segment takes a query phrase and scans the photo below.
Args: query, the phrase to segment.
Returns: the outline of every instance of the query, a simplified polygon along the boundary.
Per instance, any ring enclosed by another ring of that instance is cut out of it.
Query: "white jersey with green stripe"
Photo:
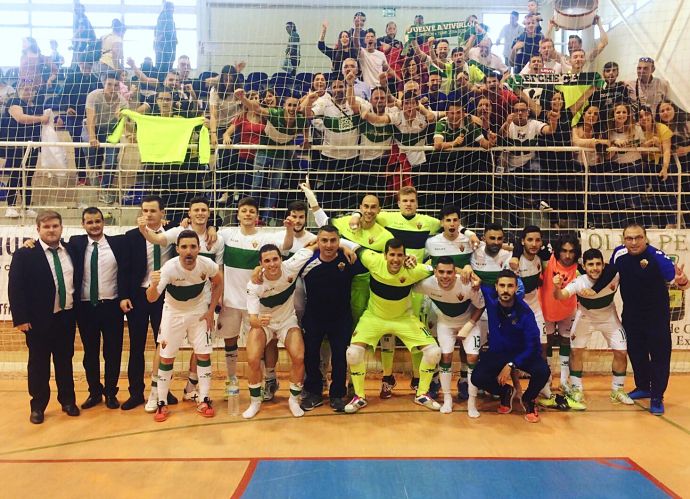
[[[482,293],[480,289],[473,289],[472,284],[464,284],[459,277],[457,278],[454,286],[449,289],[443,289],[434,275],[424,280],[414,286],[413,291],[417,293],[429,296],[432,302],[432,306],[436,313],[439,324],[443,324],[452,327],[462,326],[473,312],[471,305],[478,309],[483,308],[485,305]]]
[[[223,258],[224,270],[224,289],[223,306],[246,311],[247,304],[246,295],[246,287],[251,278],[252,272],[259,264],[259,249],[266,244],[274,244],[282,249],[282,244],[284,235],[283,231],[270,232],[259,229],[253,234],[243,234],[240,227],[220,228],[219,235],[224,241],[224,254]]]
[[[575,280],[568,284],[564,289],[572,296],[573,294],[577,295],[578,303],[578,309],[581,313],[582,317],[594,322],[608,321],[614,314],[617,318],[617,311],[615,306],[614,299],[619,283],[619,276],[617,273],[611,282],[595,295],[591,297],[585,297],[580,294],[583,290],[590,289],[597,283],[585,274],[578,276]]]
[[[219,271],[218,265],[212,260],[203,256],[198,256],[194,268],[190,270],[185,269],[180,262],[179,257],[175,257],[165,263],[161,269],[161,278],[156,290],[161,294],[165,291],[165,305],[174,312],[205,311],[209,304],[209,295],[203,292],[208,279],[214,277]]]
[[[359,141],[359,127],[360,116],[354,112],[346,101],[340,104],[335,103],[330,95],[326,94],[316,100],[312,107],[314,118],[311,123],[315,128],[323,133],[323,146],[356,146]],[[356,158],[360,152],[356,149],[344,150],[326,148],[321,151],[324,156],[335,159],[349,159]]]
[[[359,124],[360,138],[360,145],[365,146],[391,146],[396,129],[393,124],[372,124],[364,120],[360,120]],[[374,160],[380,158],[390,151],[386,149],[372,149],[370,150],[362,149],[359,155],[359,159],[364,160]],[[364,110],[371,111],[371,105],[365,101],[360,102],[361,113],[364,113]],[[389,113],[394,108],[386,108],[385,112]]]
[[[402,267],[398,273],[393,274],[388,271],[386,259],[382,254],[369,250],[364,250],[359,253],[361,262],[370,271],[370,293],[367,308],[378,317],[384,319],[393,319],[412,314],[412,306],[410,295],[413,285],[429,276],[432,272],[428,266],[420,264],[411,269]]]
[[[278,324],[286,320],[295,314],[294,295],[298,274],[313,255],[313,251],[302,247],[290,258],[281,263],[281,276],[275,280],[264,279],[262,284],[256,284],[250,281],[246,286],[247,313],[254,315],[271,315],[270,324]]]
[[[303,248],[318,237],[305,229],[299,235],[299,236],[295,233],[292,246],[289,250],[281,252],[284,258],[290,257],[296,253],[299,250]],[[294,230],[291,228],[289,229],[284,229],[277,232],[280,234],[281,241],[284,239],[286,230]]]
[[[433,266],[435,266],[441,256],[448,256],[452,258],[456,267],[461,268],[470,263],[471,257],[473,250],[469,239],[465,234],[458,233],[456,238],[453,240],[448,239],[443,232],[427,239],[425,245],[426,256],[430,258]]]
[[[525,288],[525,293],[524,300],[534,312],[541,311],[541,307],[538,290],[541,284],[541,275],[545,265],[536,254],[532,260],[527,259],[524,255],[520,255],[518,275],[521,279]]]
[[[481,279],[483,284],[487,284],[493,286],[496,282],[500,271],[509,268],[509,262],[512,257],[512,253],[502,248],[495,257],[486,253],[486,243],[482,241],[479,246],[472,254],[470,263],[473,270]]]
[[[219,265],[223,264],[224,244],[222,237],[219,235],[215,243],[210,247],[207,245],[206,240],[207,235],[205,231],[204,233],[199,235],[200,255],[212,259]],[[177,226],[163,233],[164,234],[169,245],[175,245],[180,233],[184,230],[192,230]]]
[[[425,244],[430,235],[435,234],[440,228],[440,221],[433,217],[421,214],[416,214],[411,217],[405,217],[398,211],[382,211],[377,215],[376,222],[383,226],[395,237],[403,241],[407,253],[415,256],[419,263],[423,261],[425,250]]]

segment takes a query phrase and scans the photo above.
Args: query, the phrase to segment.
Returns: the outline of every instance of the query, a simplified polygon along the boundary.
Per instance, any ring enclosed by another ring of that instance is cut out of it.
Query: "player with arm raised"
[[[204,417],[213,417],[215,413],[209,395],[211,383],[211,372],[212,332],[214,324],[214,312],[223,291],[223,277],[216,262],[206,257],[199,256],[199,238],[195,231],[185,230],[180,233],[177,240],[177,249],[179,256],[168,261],[161,270],[152,272],[150,285],[146,292],[147,300],[153,303],[166,291],[165,302],[161,323],[161,330],[158,340],[161,347],[158,371],[158,406],[153,419],[157,422],[163,422],[168,418],[167,399],[175,357],[186,335],[197,357],[200,396],[202,401],[197,407],[197,412]],[[204,292],[209,278],[211,282],[211,296]]]
[[[612,387],[610,399],[613,403],[635,404],[624,389],[627,366],[627,341],[625,331],[621,323],[613,300],[618,288],[619,278],[615,269],[605,275],[605,266],[602,253],[597,249],[591,248],[583,253],[583,264],[586,274],[579,276],[562,289],[562,278],[559,274],[553,275],[553,292],[556,299],[567,299],[575,294],[579,303],[571,331],[570,382],[570,397],[584,405],[584,392],[582,380],[583,368],[583,353],[594,331],[598,331],[605,337],[609,349],[613,350],[612,371]],[[600,279],[609,282],[599,293],[591,289]]]

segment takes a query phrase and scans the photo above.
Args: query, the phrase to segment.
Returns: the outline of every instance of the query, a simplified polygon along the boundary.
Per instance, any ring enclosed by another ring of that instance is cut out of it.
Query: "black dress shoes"
[[[121,405],[121,409],[127,411],[135,408],[145,403],[145,400],[143,396],[131,396]]]
[[[30,422],[34,424],[40,424],[44,422],[44,412],[41,410],[32,410],[30,416]]]
[[[80,415],[80,411],[76,404],[70,404],[62,406],[62,411],[66,413],[68,416],[75,417]]]
[[[168,392],[167,399],[167,404],[170,405],[174,405],[178,404],[178,399],[170,392]]]
[[[101,395],[90,395],[84,402],[81,406],[82,409],[88,409],[93,407],[99,404],[103,401],[103,396]]]
[[[115,395],[106,395],[105,398],[105,403],[107,408],[110,409],[116,409],[120,407],[120,404],[118,400]]]

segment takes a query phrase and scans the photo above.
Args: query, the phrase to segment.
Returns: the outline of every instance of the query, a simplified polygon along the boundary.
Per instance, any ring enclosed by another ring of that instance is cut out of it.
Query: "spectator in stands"
[[[189,56],[185,55],[179,55],[177,63],[177,71],[179,75],[182,84],[192,83],[193,79],[191,76],[191,64]],[[235,66],[237,73],[241,73],[245,65],[243,62],[235,64]]]
[[[116,18],[112,20],[112,32],[101,38],[101,54],[99,62],[95,64],[93,70],[99,78],[102,78],[101,74],[115,70],[124,69],[123,38],[126,28],[120,19]]]
[[[360,11],[355,13],[353,17],[353,26],[348,30],[348,34],[350,38],[352,44],[357,43],[360,47],[366,45],[365,38],[367,31],[366,27],[365,29],[366,15]]]
[[[502,59],[491,52],[492,46],[492,40],[488,37],[484,37],[479,44],[468,51],[469,60],[474,61],[491,70],[492,71],[497,71],[503,73],[510,72],[510,68],[500,60]]]
[[[357,196],[342,194],[343,188],[348,185],[351,177],[341,173],[355,171],[359,152],[356,148],[348,149],[339,149],[327,146],[356,146],[359,142],[359,129],[356,123],[360,116],[351,108],[346,92],[354,92],[354,72],[348,72],[347,87],[345,79],[341,76],[331,82],[330,95],[320,97],[312,104],[313,117],[312,126],[323,134],[323,143],[325,147],[316,158],[318,174],[313,176],[312,185],[317,186],[319,191],[325,191],[321,206],[328,212],[339,206],[347,207],[353,206]]]
[[[541,22],[543,19],[538,11],[538,2],[535,0],[528,0],[527,5],[528,15],[534,15],[537,23],[536,30],[540,34],[542,31]]]
[[[454,85],[448,96],[448,101],[456,101],[461,103],[465,109],[468,109],[470,104],[475,98],[477,94],[475,92],[470,82],[470,78],[469,73],[465,71],[462,71],[455,74],[454,81]]]
[[[176,56],[177,37],[175,24],[173,16],[174,10],[174,4],[169,1],[164,1],[162,10],[159,14],[154,32],[154,46],[156,66],[160,72],[166,72],[171,69]]]
[[[614,105],[618,103],[622,103],[630,105],[632,104],[630,87],[624,82],[617,80],[619,73],[619,67],[617,62],[606,62],[603,68],[603,77],[606,83],[605,87],[596,89],[590,98],[590,102],[596,105],[601,111],[602,116],[612,116],[612,110]]]
[[[118,149],[113,147],[101,148],[101,143],[104,143],[118,121],[120,110],[127,107],[127,102],[118,92],[119,84],[116,72],[105,72],[101,78],[103,88],[94,90],[88,94],[85,102],[86,122],[82,132],[82,140],[91,144],[88,150],[87,163],[91,171],[86,177],[92,187],[99,185],[97,170],[103,169],[100,181],[100,188],[105,189],[110,188],[118,162]],[[99,191],[99,202],[106,204],[111,204],[117,199],[113,193],[105,191]]]
[[[326,95],[328,95],[326,91],[327,89],[327,85],[326,74],[319,72],[313,74],[313,76],[309,91],[304,95],[300,99],[300,111],[304,112],[309,97],[309,93],[315,92],[317,94],[317,98]]]
[[[634,108],[638,108],[643,105],[648,106],[655,113],[660,102],[667,98],[669,94],[669,86],[668,82],[660,78],[652,76],[655,71],[655,63],[653,59],[648,57],[641,57],[638,62],[637,67],[637,80],[626,82],[631,89],[631,97]]]
[[[417,40],[413,40],[411,44],[414,50],[414,54],[418,59],[420,63],[426,65],[430,72],[436,71],[440,73],[442,77],[442,88],[448,91],[452,85],[453,77],[454,73],[453,62],[449,57],[450,53],[450,46],[447,39],[441,39],[437,40],[433,37],[429,37],[428,41],[429,47],[429,54],[426,54],[422,49]]]
[[[254,173],[252,179],[252,188],[255,199],[263,199],[263,207],[267,209],[266,218],[272,221],[276,221],[278,217],[277,208],[279,197],[278,191],[285,176],[285,171],[293,169],[293,151],[279,148],[294,145],[296,137],[301,134],[305,137],[304,144],[308,148],[308,122],[305,116],[298,113],[298,99],[289,95],[284,100],[282,108],[264,108],[256,101],[248,100],[243,89],[235,89],[235,98],[250,110],[266,119],[266,125],[260,137],[260,144],[275,148],[257,151],[254,163]],[[307,117],[311,115],[311,108],[307,107]],[[312,104],[316,99],[316,95],[311,95]],[[257,192],[264,189],[264,183],[268,192]]]
[[[677,156],[681,164],[681,171],[684,172],[690,171],[690,115],[670,100],[663,99],[657,109],[656,122],[665,124],[672,131],[672,145],[673,151]],[[690,212],[690,177],[684,175],[681,178],[681,208],[685,213]],[[690,225],[686,220],[686,226]],[[676,163],[672,161],[672,166]],[[677,187],[673,192],[677,192]]]
[[[386,24],[386,36],[377,39],[377,48],[385,54],[389,66],[395,73],[397,78],[402,78],[402,68],[405,58],[402,52],[404,47],[403,43],[395,38],[397,34],[397,24],[393,21],[391,21]]]
[[[496,41],[497,44],[503,44],[503,51],[504,61],[506,65],[510,65],[510,57],[513,41],[524,32],[524,28],[518,24],[519,14],[517,11],[512,11],[510,15],[510,22],[503,27]]]
[[[639,109],[638,122],[644,134],[644,139],[640,147],[658,147],[662,152],[642,152],[643,170],[647,175],[645,178],[648,189],[647,199],[652,210],[660,210],[665,213],[651,213],[644,217],[645,226],[655,226],[661,228],[677,228],[675,217],[670,213],[676,209],[670,196],[656,194],[662,192],[676,192],[678,185],[676,175],[669,176],[671,169],[672,132],[667,125],[655,121],[654,115],[649,107],[643,106]],[[677,173],[675,166],[672,173]]]
[[[404,60],[402,71],[402,79],[397,82],[397,98],[401,99],[409,82],[414,82],[422,95],[426,94],[426,80],[423,67],[416,57],[409,57]],[[438,75],[438,80],[440,80],[440,75]]]
[[[530,60],[531,56],[535,55],[539,53],[539,44],[543,36],[537,32],[537,19],[535,15],[529,14],[524,19],[525,31],[515,39],[511,48],[511,54],[509,60],[514,69],[514,73],[519,73],[522,69]]]
[[[474,115],[482,121],[482,130],[485,137],[489,137],[489,132],[498,133],[503,124],[504,121],[500,121],[492,112],[492,104],[490,98],[484,95],[480,95],[474,102],[471,107],[474,107]]]
[[[642,158],[640,152],[633,150],[609,152],[610,166],[610,172],[612,176],[612,188],[611,203],[606,207],[612,211],[612,220],[615,228],[623,228],[627,217],[640,217],[642,194],[645,190],[645,182],[642,176]],[[641,127],[635,123],[632,111],[628,105],[620,103],[614,106],[612,124],[608,131],[608,137],[613,147],[622,148],[633,148],[640,147],[645,138]],[[629,213],[636,210],[638,213]]]
[[[530,62],[521,69],[520,74],[538,74],[542,73],[555,74],[559,74],[563,72],[563,69],[561,65],[558,61],[558,56],[554,48],[553,40],[549,38],[543,38],[539,44],[539,55],[541,60],[540,69],[539,71],[533,71],[531,67],[534,56],[530,57]]]
[[[582,71],[591,71],[595,60],[608,44],[608,36],[603,27],[600,17],[596,16],[594,22],[597,26],[600,34],[599,40],[595,48],[589,52]],[[560,56],[560,61],[564,73],[570,71],[574,73],[576,71],[571,71],[569,67],[573,65],[571,59],[574,51],[583,49],[582,38],[578,35],[573,34],[568,37],[568,50],[569,54]],[[552,18],[549,23],[549,28],[547,31],[546,38],[551,38],[553,30],[558,26]]]
[[[353,87],[355,96],[365,100],[369,100],[371,93],[371,87],[357,76],[359,72],[358,64],[356,58],[348,58],[343,61],[342,70],[342,75],[345,79],[350,72],[355,75],[354,83]]]
[[[433,111],[445,111],[447,107],[447,101],[448,103],[447,95],[441,91],[441,83],[442,81],[440,73],[435,72],[428,75],[427,94],[423,94],[427,99],[427,106]]]
[[[394,77],[394,72],[390,70],[384,53],[376,49],[376,33],[372,28],[368,29],[364,38],[365,45],[359,49],[358,61],[361,68],[362,79],[369,88],[369,90],[379,85],[379,76],[383,73],[387,73],[387,77]],[[357,39],[355,39],[355,46],[359,45]]]
[[[237,87],[237,73],[234,66],[227,65],[222,68],[217,85],[211,88],[209,99],[209,111],[210,123],[209,127],[210,133],[211,143],[214,148],[218,143],[218,137],[222,138],[234,119],[239,115],[242,105],[234,96],[234,92]]]
[[[271,89],[267,87],[260,95],[260,104],[264,107],[277,107],[278,101],[275,92]]]
[[[221,192],[221,196],[218,201],[223,204],[229,202],[233,204],[238,200],[248,195],[250,190],[252,170],[255,162],[256,150],[248,149],[220,151],[216,168],[217,172],[217,187]],[[223,145],[230,145],[234,143],[258,145],[265,128],[265,122],[261,115],[253,110],[250,106],[244,105],[241,113],[236,116],[222,135]],[[259,92],[250,90],[246,95],[247,101],[259,103]],[[232,197],[230,191],[235,191]]]
[[[58,68],[64,65],[65,60],[63,56],[58,52],[58,45],[57,40],[51,39],[49,43],[50,43],[51,52],[50,57],[51,62]]]
[[[73,24],[72,48],[73,54],[72,65],[74,66],[80,59],[82,55],[88,51],[92,52],[92,48],[97,38],[94,30],[88,18],[85,14],[84,6],[77,2],[74,3]]]
[[[16,95],[16,91],[14,87],[9,83],[5,75],[0,75],[0,116],[4,115],[5,107],[6,103],[10,99]]]
[[[345,59],[352,58],[356,60],[358,54],[358,50],[351,41],[350,36],[347,31],[341,31],[338,36],[338,40],[333,48],[327,47],[324,41],[328,27],[328,21],[323,21],[320,36],[317,46],[321,52],[331,59],[331,79],[337,78],[342,72],[342,67]]]
[[[167,72],[162,84],[162,88],[169,91],[173,96],[173,108],[176,115],[187,117],[193,117],[199,115],[199,109],[197,96],[191,83],[182,84],[179,73],[175,70],[171,70]],[[136,66],[132,58],[128,58],[128,64],[132,68],[139,79],[144,83],[149,84],[153,84],[157,82],[157,78],[148,77],[139,69]],[[150,96],[137,110],[138,112],[145,113],[151,112],[155,104],[155,96]]]
[[[74,141],[81,137],[83,122],[86,117],[85,106],[88,94],[99,88],[101,83],[97,76],[93,74],[92,69],[96,56],[91,52],[86,52],[81,55],[78,62],[68,71],[61,96],[61,110],[66,111],[65,128],[70,134]],[[85,179],[86,159],[86,151],[81,148],[75,148],[75,160],[80,182]]]
[[[54,79],[57,73],[57,68],[47,56],[43,56],[35,39],[30,37],[27,37],[22,39],[22,53],[19,66],[19,82],[27,82],[36,87],[36,91],[40,91],[39,87],[48,82],[49,77]]]
[[[286,23],[285,29],[289,37],[285,51],[284,58],[281,69],[289,74],[294,76],[300,63],[300,38],[295,23],[290,21]]]
[[[486,96],[491,104],[491,110],[492,122],[496,123],[500,123],[499,127],[506,121],[512,108],[520,99],[514,93],[500,84],[499,76],[496,74],[488,74],[483,81],[483,87],[481,91],[482,96]]]
[[[6,103],[5,111],[0,121],[0,139],[4,141],[40,141],[41,133],[41,125],[49,123],[50,118],[48,114],[44,114],[43,104],[40,99],[36,99],[36,87],[28,82],[24,81],[19,83],[16,97],[9,99]],[[9,177],[8,188],[6,218],[19,218],[21,214],[17,204],[19,190],[22,186],[26,188],[21,192],[26,209],[25,216],[35,218],[36,212],[30,208],[31,200],[31,186],[39,151],[36,147],[31,148],[25,164],[23,158],[26,151],[26,146],[0,148],[0,153],[5,159],[5,168]],[[26,174],[26,184],[22,181]]]
[[[583,195],[579,194],[583,189],[581,182],[581,172],[573,160],[572,153],[561,151],[543,151],[538,154],[541,170],[544,174],[542,186],[547,192],[544,199],[554,211],[551,220],[553,228],[567,227],[568,219],[578,220],[578,214],[582,212],[580,200]],[[540,113],[539,118],[542,122],[549,122],[550,113],[557,113],[558,118],[551,134],[541,136],[537,145],[548,147],[559,148],[571,146],[572,137],[571,116],[565,105],[565,100],[563,94],[557,90],[547,94],[543,108]]]

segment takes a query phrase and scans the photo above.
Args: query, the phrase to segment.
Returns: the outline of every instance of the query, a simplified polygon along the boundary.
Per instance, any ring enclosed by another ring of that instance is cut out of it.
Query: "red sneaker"
[[[159,401],[156,411],[154,415],[154,422],[163,422],[167,420],[169,416],[169,412],[165,401]]]
[[[205,397],[203,402],[197,405],[197,411],[201,416],[209,418],[214,417],[215,413],[214,409],[213,409],[211,400],[207,397]]]

